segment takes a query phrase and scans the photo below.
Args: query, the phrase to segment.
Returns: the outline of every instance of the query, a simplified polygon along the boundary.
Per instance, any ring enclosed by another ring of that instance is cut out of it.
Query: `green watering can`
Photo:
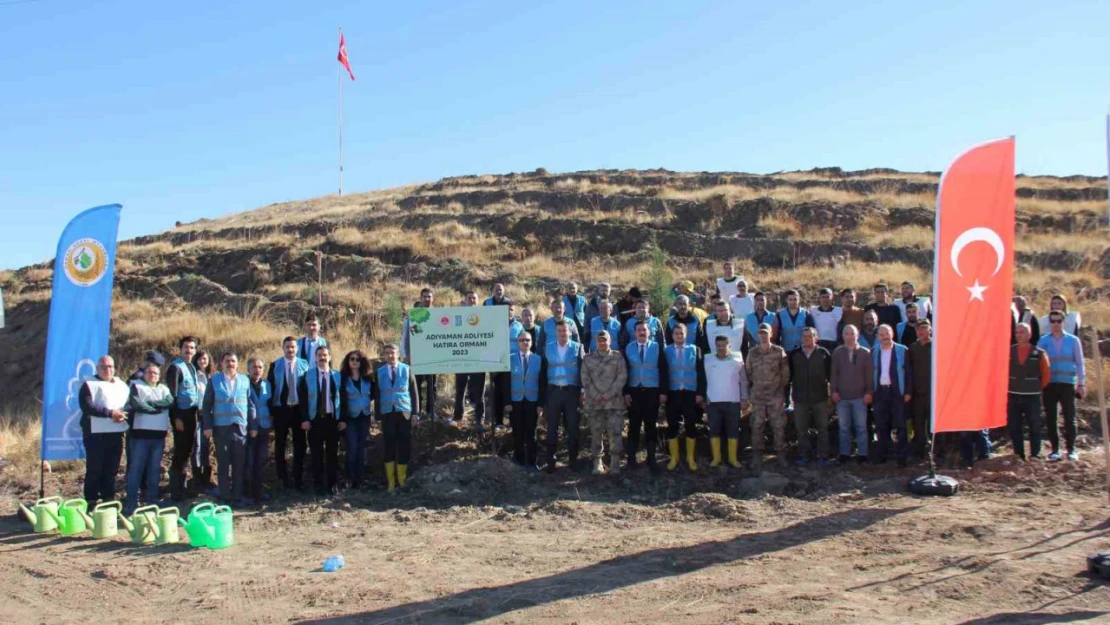
[[[122,504],[118,501],[99,503],[94,509],[91,516],[83,513],[82,515],[87,525],[92,528],[93,538],[98,539],[112,538],[118,535],[119,518],[121,518]]]
[[[63,502],[57,512],[48,508],[44,511],[52,518],[62,536],[72,536],[87,531],[86,521],[87,503],[84,499],[71,499]]]
[[[187,534],[190,546],[196,548],[207,547],[210,535],[209,528],[215,506],[210,501],[196,506],[190,511],[187,522],[179,517],[177,523]]]
[[[59,507],[62,502],[62,498],[57,496],[38,499],[30,509],[23,504],[19,505],[21,512],[34,527],[34,532],[38,533],[45,532],[49,532],[57,529],[57,523],[50,513],[57,513]]]
[[[121,521],[130,533],[132,542],[136,544],[152,544],[157,540],[159,533],[159,527],[156,517],[158,510],[157,505],[149,505],[135,509],[130,520],[120,515]]]
[[[178,543],[180,539],[179,537],[178,524],[180,520],[180,513],[177,507],[159,508],[157,514],[158,531],[156,539],[156,544],[161,545]]]
[[[177,523],[187,531],[191,547],[207,547],[211,549],[223,549],[231,546],[234,542],[233,531],[233,516],[231,508],[227,506],[212,507],[211,503],[198,506],[191,512],[187,523],[179,519]]]

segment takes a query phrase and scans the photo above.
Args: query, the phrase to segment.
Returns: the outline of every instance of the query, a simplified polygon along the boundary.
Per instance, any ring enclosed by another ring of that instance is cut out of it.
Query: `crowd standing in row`
[[[551,314],[539,324],[533,307],[517,308],[499,283],[484,302],[471,290],[460,305],[508,306],[510,371],[491,374],[491,420],[496,434],[511,428],[514,460],[527,468],[554,472],[561,427],[571,470],[579,465],[581,415],[587,419],[593,474],[637,468],[642,457],[652,472],[664,469],[657,462],[660,412],[669,472],[681,466],[698,472],[696,441],[705,429],[710,441],[710,466],[740,468],[741,416],[748,415],[751,442],[750,471],[761,473],[769,427],[776,464],[787,468],[787,419],[793,418],[799,466],[852,462],[881,464],[893,459],[901,466],[926,459],[931,395],[933,304],[906,281],[894,302],[885,283],[874,286],[872,302],[860,309],[855,290],[843,289],[836,307],[832,289],[820,289],[816,306],[805,307],[795,289],[782,294],[783,307],[770,311],[767,293],[755,291],[726,262],[723,275],[701,295],[690,281],[679,283],[669,315],[657,318],[635,286],[617,300],[606,283],[588,300],[573,282],[548,304]],[[115,498],[115,479],[127,441],[126,510],[157,497],[167,430],[173,434],[168,494],[176,501],[209,490],[221,500],[242,506],[264,501],[271,433],[279,487],[303,490],[307,455],[313,484],[320,496],[339,492],[339,442],[345,447],[344,487],[363,485],[372,419],[379,421],[388,491],[405,485],[411,456],[413,423],[422,418],[460,424],[468,404],[474,408],[475,429],[485,431],[485,373],[456,374],[452,416],[435,414],[437,375],[414,375],[409,365],[409,324],[406,318],[400,345],[385,344],[375,367],[362,351],[347,352],[337,367],[316,315],[307,316],[303,338],[286,337],[276,360],[249,357],[243,374],[238,353],[222,353],[216,362],[192,335],[180,339],[178,355],[166,366],[154,351],[127,384],[116,376],[114,359],[104,355],[79,394],[87,462],[85,498],[91,504]],[[1075,400],[1086,392],[1079,316],[1057,295],[1048,315],[1038,319],[1021,296],[1014,299],[1007,427],[1018,457],[1026,459],[1024,440],[1028,431],[1030,458],[1040,459],[1043,403],[1052,462],[1062,458],[1057,415],[1062,408],[1068,459],[1077,460]],[[990,455],[989,433],[984,431],[955,435],[963,463]],[[839,452],[830,455],[829,420],[836,414]],[[416,306],[434,307],[434,291],[425,287]],[[217,468],[215,489],[209,457],[214,448]],[[542,418],[546,434],[541,447],[536,434]],[[608,468],[604,461],[605,438],[610,446]]]

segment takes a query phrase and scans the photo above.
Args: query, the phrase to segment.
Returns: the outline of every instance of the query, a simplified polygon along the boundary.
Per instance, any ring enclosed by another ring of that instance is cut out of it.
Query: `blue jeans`
[[[353,482],[360,482],[365,472],[367,443],[371,421],[370,415],[360,415],[361,416],[346,421],[346,428],[344,432],[346,448],[346,477]]]
[[[839,453],[842,457],[851,455],[852,435],[854,430],[858,456],[866,457],[868,452],[867,407],[863,398],[856,399],[842,399],[837,405],[837,412],[839,424]]]
[[[125,513],[129,513],[139,506],[139,491],[141,486],[145,486],[146,496],[152,500],[156,500],[158,496],[158,488],[161,475],[161,461],[165,446],[165,437],[155,439],[133,438],[129,443],[129,455],[126,479],[127,501]]]
[[[966,466],[971,466],[976,458],[979,460],[984,460],[989,458],[991,453],[991,443],[988,429],[977,431],[969,431],[961,432],[960,437],[960,453],[962,462]]]

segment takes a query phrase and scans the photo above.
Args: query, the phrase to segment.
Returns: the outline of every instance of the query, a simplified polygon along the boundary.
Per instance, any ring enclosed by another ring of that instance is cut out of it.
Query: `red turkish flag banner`
[[[338,60],[347,70],[352,81],[356,80],[350,67],[344,35],[340,32],[339,48],[338,55]]]
[[[932,422],[934,432],[970,431],[1005,426],[1011,339],[1015,210],[1014,141],[1012,137],[980,145],[960,155],[943,174],[938,193],[934,279],[934,322]]]

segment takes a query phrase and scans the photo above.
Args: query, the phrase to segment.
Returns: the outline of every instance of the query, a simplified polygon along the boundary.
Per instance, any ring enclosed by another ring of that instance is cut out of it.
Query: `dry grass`
[[[863,242],[878,248],[899,247],[912,247],[922,249],[932,249],[935,244],[935,228],[919,226],[905,226],[893,229],[879,229],[871,233]]]
[[[41,430],[40,419],[30,414],[0,415],[0,455],[7,463],[0,472],[0,495],[13,495],[37,485],[39,479]]]
[[[23,283],[49,282],[53,276],[53,270],[48,268],[36,267],[22,269],[17,274]]]
[[[331,233],[328,239],[334,243],[355,248],[369,254],[381,254],[399,250],[407,250],[416,257],[424,259],[443,258],[457,258],[468,262],[483,263],[513,252],[499,239],[457,222],[443,222],[423,231],[408,230],[390,226],[369,231],[362,231],[351,227],[339,228]]]

